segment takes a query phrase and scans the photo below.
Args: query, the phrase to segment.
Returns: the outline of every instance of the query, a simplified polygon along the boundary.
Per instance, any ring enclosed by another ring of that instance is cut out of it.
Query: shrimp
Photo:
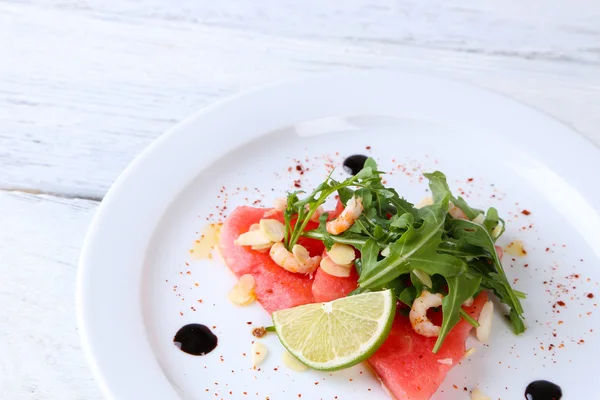
[[[499,260],[501,261],[503,257],[503,252],[504,254],[503,248],[499,246],[495,246],[495,249]]]
[[[459,219],[463,219],[467,220],[469,219],[465,213],[458,207],[456,206],[451,202],[449,202],[448,209],[448,213],[454,218]]]
[[[290,253],[282,242],[273,243],[269,253],[273,261],[284,269],[293,273],[312,274],[318,267],[321,260],[321,256],[310,257],[308,250],[304,247],[298,244],[294,245]]]
[[[337,235],[349,229],[360,216],[364,210],[361,197],[357,198],[353,196],[347,203],[346,207],[344,209],[338,217],[326,223],[326,229],[330,234]]]
[[[414,301],[409,314],[409,319],[414,330],[419,334],[426,337],[436,337],[439,335],[440,327],[433,324],[426,315],[429,308],[441,306],[443,297],[441,294],[433,294],[425,290],[424,290],[418,298]]]
[[[276,198],[273,204],[273,208],[266,212],[263,216],[263,218],[267,218],[281,213],[285,211],[287,207],[287,198],[282,197],[282,198]]]
[[[321,206],[319,206],[312,215],[310,220],[314,222],[318,222],[320,217],[323,213],[324,212],[324,208]],[[306,211],[309,211],[310,207],[308,204],[305,207]]]

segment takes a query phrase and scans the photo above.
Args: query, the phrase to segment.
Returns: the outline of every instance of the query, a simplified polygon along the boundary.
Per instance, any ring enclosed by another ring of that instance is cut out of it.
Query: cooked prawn
[[[449,202],[448,209],[448,213],[454,218],[459,219],[463,219],[467,220],[469,219],[465,213],[458,207],[456,206],[451,202]]]
[[[287,201],[286,197],[276,198],[273,204],[273,208],[266,212],[263,216],[265,218],[271,217],[271,216],[279,214],[285,211],[287,207]]]
[[[318,222],[320,217],[323,213],[324,212],[324,208],[321,206],[319,206],[315,211],[311,217],[311,221],[316,222]],[[311,207],[307,204],[305,207],[305,208],[307,212],[310,208]]]
[[[419,334],[426,337],[436,337],[439,335],[440,327],[432,323],[427,316],[427,311],[429,308],[441,306],[443,297],[441,294],[433,294],[425,290],[424,290],[418,298],[414,301],[409,314],[409,319],[414,330]]]
[[[314,272],[318,267],[321,260],[321,256],[310,257],[308,250],[304,247],[297,244],[292,247],[292,252],[288,251],[282,242],[278,242],[273,244],[269,252],[272,259],[276,264],[288,271],[293,273],[310,274]]]
[[[332,220],[326,223],[326,229],[330,234],[337,235],[349,229],[360,216],[363,211],[363,206],[361,197],[357,198],[353,197],[347,202],[346,206],[339,216]]]

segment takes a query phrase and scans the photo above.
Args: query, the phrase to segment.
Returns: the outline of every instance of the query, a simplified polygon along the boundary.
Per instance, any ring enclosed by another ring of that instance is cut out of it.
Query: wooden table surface
[[[154,139],[182,118],[222,97],[267,82],[305,74],[362,69],[412,71],[457,79],[503,93],[544,111],[576,129],[600,145],[600,1],[596,0],[447,0],[353,0],[341,1],[295,0],[213,1],[181,0],[0,0],[0,399],[101,399],[81,352],[74,316],[74,288],[78,256],[86,230],[102,197],[123,168]]]

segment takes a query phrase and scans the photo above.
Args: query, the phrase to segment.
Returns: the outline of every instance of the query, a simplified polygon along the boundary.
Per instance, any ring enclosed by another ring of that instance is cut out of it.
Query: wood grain
[[[43,1],[24,3],[0,2],[0,37],[10,39],[1,41],[0,88],[0,188],[34,189],[61,195],[101,198],[122,169],[155,138],[184,117],[219,98],[263,83],[304,74],[355,69],[407,70],[459,79],[504,93],[555,116],[600,144],[600,18],[600,2],[579,0],[573,6],[534,1],[525,6],[515,0],[496,4],[462,0],[451,3],[436,1],[398,3],[361,0],[325,5],[320,2],[252,2],[252,6],[231,0],[210,4],[188,0],[175,3],[157,0],[138,2],[72,0],[49,3]]]
[[[91,377],[83,356],[76,327],[74,306],[76,267],[80,249],[88,224],[97,206],[97,202],[18,193],[8,193],[0,191],[0,275],[3,281],[0,290],[0,390],[0,398],[8,400],[33,399],[78,399],[85,400],[100,399],[99,389]]]

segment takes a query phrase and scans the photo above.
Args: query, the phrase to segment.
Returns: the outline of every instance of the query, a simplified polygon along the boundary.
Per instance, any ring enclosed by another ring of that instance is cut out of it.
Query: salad
[[[425,173],[432,196],[417,207],[400,196],[396,190],[385,186],[375,160],[368,158],[361,172],[343,181],[336,181],[330,176],[310,193],[299,191],[291,192],[272,209],[240,207],[232,213],[222,228],[219,247],[226,263],[240,279],[230,294],[230,299],[241,306],[257,299],[272,316],[275,330],[281,342],[295,359],[312,368],[324,370],[343,369],[366,360],[391,394],[399,399],[427,400],[437,389],[450,369],[469,353],[465,348],[465,340],[472,328],[476,328],[477,337],[485,343],[490,335],[493,304],[487,297],[492,294],[502,303],[507,320],[516,335],[524,332],[522,300],[526,295],[512,287],[501,264],[502,251],[494,243],[504,232],[505,226],[496,209],[481,210],[470,207],[463,198],[453,196],[442,172]],[[324,204],[335,197],[338,204],[334,210],[324,211]]]

